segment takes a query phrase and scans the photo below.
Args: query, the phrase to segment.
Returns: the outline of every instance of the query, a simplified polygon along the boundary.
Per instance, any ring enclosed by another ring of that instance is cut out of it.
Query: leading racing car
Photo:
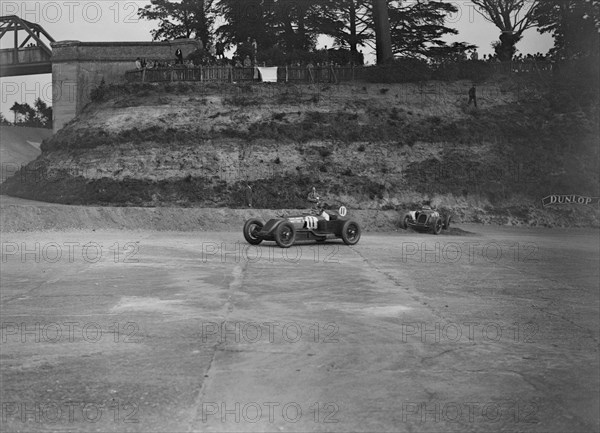
[[[309,201],[315,202],[316,206],[310,212],[299,215],[283,216],[271,219],[265,224],[260,219],[252,218],[247,220],[244,225],[243,232],[244,237],[249,244],[257,245],[264,241],[275,241],[280,248],[290,248],[296,241],[313,240],[324,243],[327,239],[336,238],[341,238],[346,245],[356,245],[361,237],[361,228],[358,222],[346,217],[347,209],[342,205],[337,211],[325,210],[325,203],[321,201],[314,189],[309,196]]]

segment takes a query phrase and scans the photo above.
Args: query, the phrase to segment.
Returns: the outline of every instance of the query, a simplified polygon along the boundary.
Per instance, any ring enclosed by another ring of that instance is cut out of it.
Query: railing
[[[259,72],[254,68],[238,68],[218,66],[180,67],[174,67],[133,70],[125,72],[126,80],[130,82],[154,82],[177,81],[222,82],[239,82],[260,81]],[[277,73],[278,81],[297,83],[335,83],[341,81],[351,81],[358,75],[356,71],[364,67],[333,67],[316,67],[312,68],[302,67],[279,67]]]
[[[472,61],[452,63],[431,66],[425,65],[423,71],[400,64],[383,67],[375,66],[331,66],[321,67],[289,66],[279,67],[277,73],[278,81],[301,84],[320,83],[334,83],[354,81],[375,81],[381,72],[385,73],[385,80],[393,82],[414,81],[443,78],[455,73],[455,79],[467,79],[474,75],[533,73],[550,72],[554,70],[554,63],[549,61],[540,61],[524,60],[520,61],[498,63],[479,61]],[[223,83],[228,82],[244,82],[261,81],[258,72],[255,68],[236,68],[228,66],[204,66],[192,67],[177,66],[173,67],[127,71],[125,75],[127,82],[138,82],[190,81]]]

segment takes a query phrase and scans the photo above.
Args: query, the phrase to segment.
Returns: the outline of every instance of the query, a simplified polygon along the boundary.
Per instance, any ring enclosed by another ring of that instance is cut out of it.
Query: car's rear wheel
[[[243,230],[244,237],[248,243],[253,245],[257,245],[262,242],[262,238],[257,236],[258,232],[260,232],[264,225],[259,219],[250,219],[245,222]]]
[[[343,226],[341,236],[342,234],[342,239],[346,245],[355,245],[359,240],[361,236],[361,229],[358,223],[354,221],[346,221]]]
[[[276,229],[274,234],[275,240],[278,246],[282,248],[288,248],[292,246],[295,240],[295,229],[293,225],[288,222],[284,222],[279,225]]]
[[[433,234],[437,235],[441,232],[443,224],[441,218],[437,218],[433,226]]]

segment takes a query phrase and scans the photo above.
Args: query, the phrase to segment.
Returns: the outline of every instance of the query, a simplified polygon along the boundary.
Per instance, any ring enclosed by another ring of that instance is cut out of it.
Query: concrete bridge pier
[[[185,57],[199,47],[199,42],[189,39],[181,39],[176,41],[158,42],[96,42],[60,41],[52,43],[53,128],[54,133],[79,114],[90,101],[90,92],[104,79],[107,84],[123,82],[125,71],[135,69],[135,61],[137,57],[161,61],[175,61],[175,50],[181,49]]]

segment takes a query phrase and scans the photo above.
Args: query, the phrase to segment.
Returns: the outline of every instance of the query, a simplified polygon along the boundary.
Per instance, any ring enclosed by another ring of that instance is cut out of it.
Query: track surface
[[[599,240],[597,231],[493,228],[471,225],[436,236],[407,232],[365,235],[354,249],[339,243],[297,246],[285,251],[268,244],[248,248],[239,233],[177,233],[132,231],[13,233],[2,235],[1,311],[2,315],[1,375],[2,431],[390,431],[424,432],[519,431],[531,432],[599,431]]]

